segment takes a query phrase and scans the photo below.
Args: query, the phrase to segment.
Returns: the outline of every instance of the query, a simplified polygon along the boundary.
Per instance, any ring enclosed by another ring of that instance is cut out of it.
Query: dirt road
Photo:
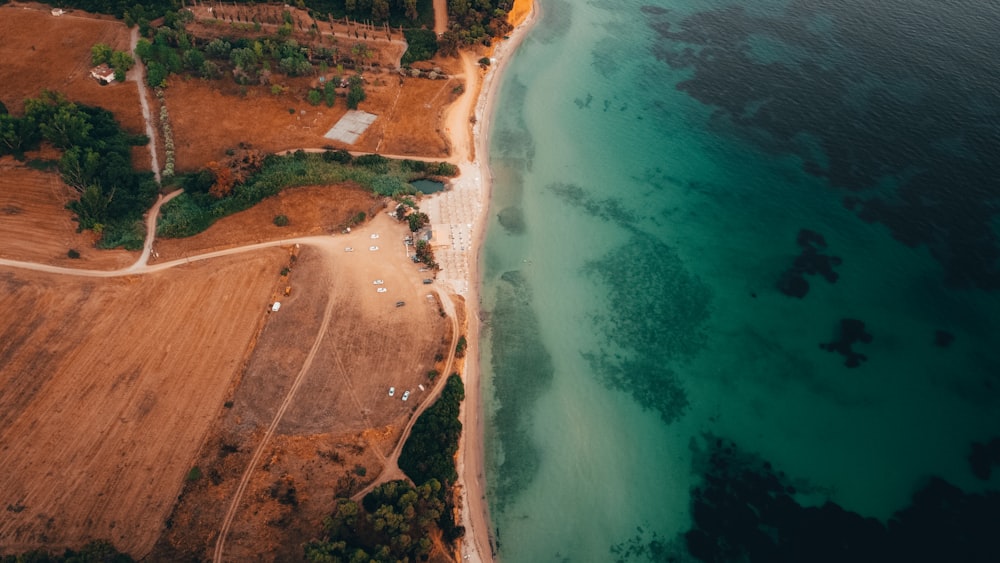
[[[137,64],[127,73],[127,80],[134,81],[137,85],[142,113],[145,123],[146,134],[149,139],[148,145],[151,157],[152,169],[157,183],[161,183],[161,177],[157,154],[156,131],[151,115],[149,104],[149,95],[145,82],[146,70],[144,64],[135,52],[139,36],[138,25],[130,31],[130,50]]]
[[[435,0],[433,1],[435,21],[434,28],[435,33],[439,36],[447,30],[448,17],[447,12],[447,0]]]

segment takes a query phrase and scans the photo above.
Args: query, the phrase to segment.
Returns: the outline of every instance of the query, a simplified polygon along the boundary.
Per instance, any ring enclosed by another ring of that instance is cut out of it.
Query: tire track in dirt
[[[297,391],[303,382],[326,335],[333,313],[335,302],[332,296],[328,294],[328,301],[324,311],[321,327],[310,350],[286,395],[274,416],[245,470],[221,525],[214,550],[213,559],[214,563],[222,563],[226,538],[231,527],[240,502],[260,459],[274,434],[283,416],[291,404]]]
[[[378,485],[401,477],[409,479],[398,466],[398,459],[415,423],[423,412],[434,403],[443,390],[453,366],[459,334],[459,325],[456,311],[450,296],[439,288],[434,288],[441,300],[442,307],[452,322],[452,340],[448,357],[443,374],[434,388],[424,401],[411,416],[396,446],[391,454],[387,459],[382,472],[377,479],[362,490],[351,497],[353,501],[358,502]]]

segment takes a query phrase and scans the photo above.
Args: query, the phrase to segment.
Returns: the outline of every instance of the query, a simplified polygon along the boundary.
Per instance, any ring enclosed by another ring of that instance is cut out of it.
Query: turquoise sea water
[[[760,2],[742,9],[724,1],[676,0],[585,2],[541,0],[542,16],[504,74],[491,142],[494,193],[484,258],[483,308],[486,318],[482,362],[486,402],[489,497],[500,557],[507,561],[687,561],[695,527],[713,537],[722,559],[741,559],[742,539],[721,540],[719,534],[744,528],[719,520],[707,483],[751,469],[773,481],[762,488],[731,486],[729,492],[766,490],[803,508],[835,503],[845,511],[885,523],[936,475],[992,508],[1000,477],[977,478],[967,460],[973,445],[1000,435],[1000,299],[996,241],[1000,175],[986,156],[1000,148],[996,62],[978,56],[1000,17],[998,10],[964,2],[888,1],[875,8],[862,2]],[[860,320],[869,336],[851,345],[859,366],[819,345],[839,340],[843,319]],[[789,511],[761,526],[777,544],[806,532],[783,532],[776,521],[805,521]],[[807,282],[805,295],[793,294],[791,279]],[[745,500],[763,520],[764,500]]]

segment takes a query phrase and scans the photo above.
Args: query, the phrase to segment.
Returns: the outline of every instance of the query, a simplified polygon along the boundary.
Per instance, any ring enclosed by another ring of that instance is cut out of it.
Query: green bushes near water
[[[379,195],[391,196],[416,192],[407,182],[424,176],[405,167],[400,162],[375,155],[362,156],[352,159],[347,151],[328,151],[324,153],[310,153],[300,152],[284,156],[267,156],[263,168],[245,182],[234,187],[231,194],[222,198],[215,198],[208,193],[208,184],[203,172],[189,175],[182,181],[186,191],[162,207],[157,236],[172,238],[191,236],[205,230],[218,219],[249,208],[266,198],[275,195],[286,188],[309,185],[330,185],[351,181]],[[431,163],[438,169],[441,164]]]

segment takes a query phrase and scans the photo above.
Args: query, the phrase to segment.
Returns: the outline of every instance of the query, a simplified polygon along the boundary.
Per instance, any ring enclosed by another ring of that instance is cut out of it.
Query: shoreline
[[[510,59],[538,18],[540,10],[536,0],[530,0],[527,14],[518,22],[506,39],[496,44],[491,57],[493,61],[486,73],[478,83],[478,95],[468,119],[475,118],[472,128],[472,160],[464,159],[463,165],[469,164],[470,171],[463,166],[463,176],[469,171],[478,181],[479,211],[470,234],[470,253],[468,261],[466,315],[468,349],[464,375],[466,395],[460,416],[463,426],[456,462],[461,493],[461,523],[467,532],[460,546],[462,559],[479,563],[496,560],[497,545],[495,541],[486,493],[483,406],[481,394],[480,351],[480,299],[479,288],[482,281],[480,266],[492,194],[492,174],[489,161],[489,133],[500,79]]]

